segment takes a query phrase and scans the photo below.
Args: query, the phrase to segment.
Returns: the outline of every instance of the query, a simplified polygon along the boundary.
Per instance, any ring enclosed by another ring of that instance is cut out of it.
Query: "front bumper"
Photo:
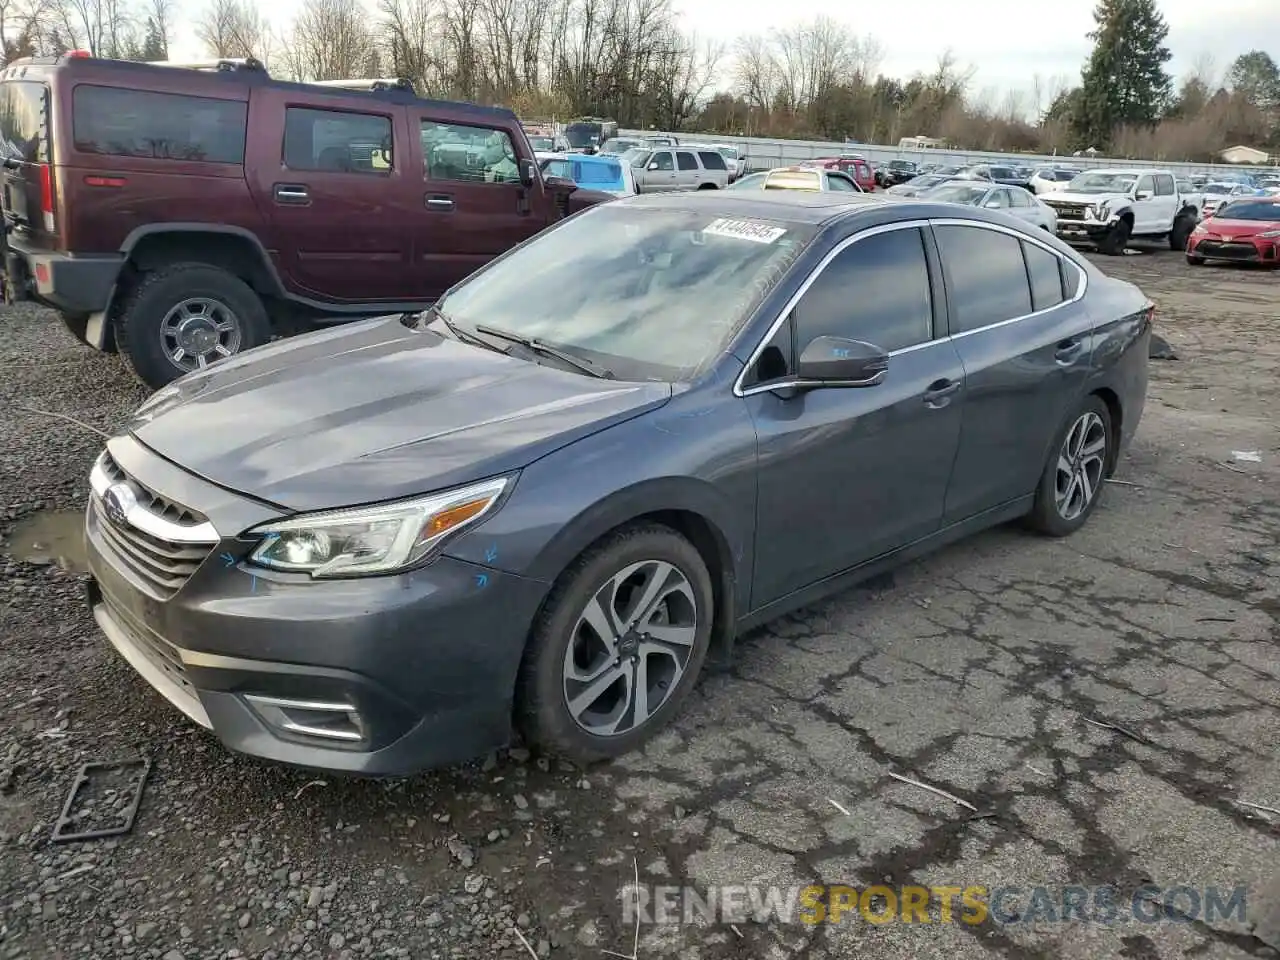
[[[546,589],[544,584],[445,556],[420,569],[400,575],[325,582],[251,567],[244,561],[253,544],[235,536],[240,526],[210,544],[178,546],[107,518],[100,496],[92,493],[86,513],[90,606],[107,640],[153,688],[196,723],[210,730],[231,750],[294,765],[368,775],[401,775],[468,759],[508,742],[514,683],[528,630]],[[178,504],[176,490],[157,487],[171,465],[143,477],[130,468],[126,480]],[[110,448],[133,468],[145,460],[136,447],[116,440]],[[179,561],[165,558],[204,552],[202,559]],[[178,576],[159,580],[164,563]]]
[[[1231,241],[1219,238],[1209,237],[1198,238],[1193,236],[1187,250],[1187,255],[1205,259],[1252,263],[1273,264],[1279,263],[1280,243],[1269,239]]]
[[[1057,235],[1066,241],[1093,242],[1107,235],[1114,226],[1118,218],[1106,222],[1094,220],[1084,220],[1064,217],[1059,215],[1057,221]]]

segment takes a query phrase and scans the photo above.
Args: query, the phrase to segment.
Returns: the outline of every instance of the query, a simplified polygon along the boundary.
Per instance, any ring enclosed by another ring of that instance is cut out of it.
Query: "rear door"
[[[52,200],[50,114],[50,90],[44,80],[10,80],[0,83],[0,160],[3,164],[3,213],[6,231],[11,228],[22,229],[34,246],[49,247],[56,229]]]
[[[454,120],[444,113],[415,108],[409,110],[414,141],[411,175],[417,185],[413,191],[417,206],[412,234],[416,291],[433,299],[495,257],[539,232],[548,222],[540,178],[530,188],[521,184],[519,172],[520,152],[506,129],[477,122],[473,117],[460,114]]]
[[[948,221],[933,225],[947,290],[950,335],[964,367],[966,395],[959,447],[946,497],[944,525],[958,522],[1032,493],[1043,469],[1051,440],[1078,401],[1088,375],[1092,353],[1092,326],[1084,306],[1075,299],[1081,279],[1077,267],[1062,264],[1060,255],[1010,229],[974,222]]]
[[[288,89],[264,89],[254,93],[251,129],[283,129],[282,139],[264,136],[253,146],[257,154],[251,168],[259,201],[269,211],[282,265],[302,295],[332,301],[411,299],[414,293],[410,256],[409,210],[406,200],[403,145],[407,139],[402,108],[367,97],[333,100],[333,105],[297,102]],[[264,123],[268,110],[276,123]]]

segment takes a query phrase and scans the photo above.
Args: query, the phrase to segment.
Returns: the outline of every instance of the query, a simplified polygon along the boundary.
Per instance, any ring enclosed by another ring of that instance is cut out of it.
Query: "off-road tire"
[[[1191,235],[1195,228],[1197,221],[1195,217],[1188,213],[1180,213],[1174,222],[1169,234],[1169,245],[1171,250],[1177,252],[1185,252]]]
[[[1036,532],[1053,537],[1065,537],[1082,527],[1099,503],[1105,489],[1105,479],[1110,473],[1116,456],[1114,431],[1110,410],[1104,401],[1096,395],[1089,395],[1069,416],[1056,434],[1036,491],[1034,504],[1025,519],[1026,525]],[[1104,467],[1094,494],[1080,515],[1066,520],[1057,507],[1055,493],[1058,459],[1068,434],[1081,418],[1090,412],[1101,419],[1106,445],[1103,454]]]
[[[1122,256],[1126,248],[1132,232],[1132,225],[1130,221],[1122,218],[1097,243],[1097,249],[1099,253],[1109,256]]]
[[[171,361],[161,348],[160,327],[168,312],[183,299],[207,295],[224,302],[233,310],[240,325],[241,339],[239,352],[266,343],[271,337],[271,324],[265,307],[255,291],[236,276],[218,267],[203,263],[182,262],[168,265],[143,275],[128,294],[115,318],[115,331],[120,354],[127,357],[137,378],[152,389],[159,389],[185,373]]]
[[[698,551],[689,541],[665,525],[644,522],[614,531],[586,550],[560,575],[532,628],[523,657],[515,692],[515,725],[526,742],[534,748],[584,764],[619,756],[647,741],[676,716],[698,680],[709,649],[714,611],[714,592],[711,575]],[[606,737],[594,735],[577,726],[564,699],[563,670],[566,651],[578,618],[590,597],[607,579],[630,564],[649,559],[665,561],[676,567],[696,593],[697,630],[691,654],[675,690],[647,722],[621,735]]]

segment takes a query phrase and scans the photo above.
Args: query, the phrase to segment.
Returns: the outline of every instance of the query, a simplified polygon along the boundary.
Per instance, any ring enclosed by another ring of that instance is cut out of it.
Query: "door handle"
[[[1055,353],[1055,359],[1060,364],[1069,364],[1079,357],[1084,348],[1083,342],[1077,338],[1072,338],[1058,343]]]
[[[950,401],[950,397],[959,391],[962,385],[961,381],[944,379],[933,382],[922,396],[926,405],[936,408],[945,407]]]
[[[276,183],[273,189],[273,194],[276,201],[280,203],[293,204],[306,204],[310,203],[308,187],[304,184],[296,184]]]
[[[450,211],[454,209],[454,201],[450,196],[444,195],[428,195],[425,200],[425,206],[429,209],[439,211]]]

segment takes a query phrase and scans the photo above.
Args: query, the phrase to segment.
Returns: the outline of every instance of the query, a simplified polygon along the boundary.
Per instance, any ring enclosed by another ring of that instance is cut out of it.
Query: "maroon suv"
[[[5,300],[32,298],[58,309],[72,334],[97,349],[124,352],[141,379],[153,387],[287,332],[366,316],[421,309],[473,270],[575,209],[610,198],[541,175],[519,119],[510,110],[421,99],[402,81],[302,84],[273,80],[256,61],[223,60],[188,68],[92,58],[80,53],[16,61],[0,71],[0,162],[3,166],[3,259]]]

